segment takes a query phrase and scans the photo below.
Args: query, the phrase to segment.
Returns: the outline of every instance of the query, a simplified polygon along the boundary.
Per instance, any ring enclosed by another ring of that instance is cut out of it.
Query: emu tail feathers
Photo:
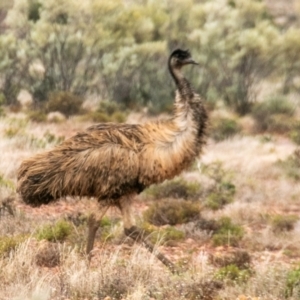
[[[40,206],[43,204],[47,204],[51,202],[56,200],[56,197],[54,197],[49,189],[43,184],[45,180],[45,174],[37,172],[34,172],[34,168],[30,168],[24,161],[19,170],[18,175],[18,184],[17,191],[21,196],[23,201],[27,204],[31,206]]]

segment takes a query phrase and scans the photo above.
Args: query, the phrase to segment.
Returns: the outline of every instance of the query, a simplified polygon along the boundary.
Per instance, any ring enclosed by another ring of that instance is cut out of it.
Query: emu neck
[[[169,64],[169,70],[172,77],[177,87],[180,97],[179,101],[187,101],[191,99],[192,99],[194,93],[189,82],[183,75],[181,71],[181,67],[175,67],[170,64],[170,61]]]
[[[193,132],[197,138],[200,145],[202,144],[205,138],[205,131],[207,123],[208,116],[201,98],[198,94],[194,92],[189,82],[183,77],[177,86],[175,105],[175,111],[173,120],[180,132]]]

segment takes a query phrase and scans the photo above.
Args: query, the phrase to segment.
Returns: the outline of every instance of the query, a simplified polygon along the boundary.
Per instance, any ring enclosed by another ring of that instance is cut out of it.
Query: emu
[[[131,209],[133,197],[141,192],[152,184],[156,184],[172,178],[188,167],[200,153],[205,142],[205,132],[207,120],[207,114],[200,96],[194,92],[189,82],[183,75],[181,71],[182,67],[189,64],[197,64],[192,58],[188,50],[177,49],[171,53],[168,62],[169,71],[177,87],[174,108],[174,115],[167,120],[137,124],[120,124],[108,123],[94,125],[68,139],[52,150],[34,156],[23,161],[18,171],[18,190],[24,202],[32,206],[37,206],[51,202],[66,196],[95,197],[99,203],[99,211],[91,215],[89,219],[89,226],[86,252],[88,256],[93,248],[96,233],[101,219],[106,212],[109,206],[116,206],[121,210],[125,234],[135,240],[143,243],[149,251],[153,252],[154,247],[142,237],[142,232],[136,227]],[[174,266],[163,254],[157,253],[157,257],[174,272]]]

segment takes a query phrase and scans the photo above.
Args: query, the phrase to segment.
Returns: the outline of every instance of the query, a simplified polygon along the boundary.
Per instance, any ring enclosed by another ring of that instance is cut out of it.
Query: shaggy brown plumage
[[[162,182],[166,179],[172,178],[190,165],[190,164],[200,153],[204,143],[207,115],[200,97],[194,92],[189,83],[182,75],[181,69],[184,65],[194,63],[190,56],[189,52],[177,49],[170,55],[168,66],[177,87],[175,102],[175,112],[172,118],[164,121],[150,122],[142,125],[114,124],[110,123],[94,125],[70,138],[52,150],[34,156],[22,162],[18,174],[18,191],[26,203],[35,206],[48,203],[65,196],[83,196],[96,197],[99,201],[120,207],[123,215],[125,229],[132,227],[133,223],[129,210],[130,200],[119,200],[130,198],[152,184]]]

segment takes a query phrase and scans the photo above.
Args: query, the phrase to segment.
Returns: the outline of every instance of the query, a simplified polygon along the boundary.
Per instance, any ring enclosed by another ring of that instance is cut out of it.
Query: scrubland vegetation
[[[300,6],[297,1],[220,0],[186,1],[132,1],[16,0],[0,2],[0,299],[107,299],[192,299],[240,300],[253,299],[270,300],[299,299],[300,295],[300,63]],[[134,205],[136,220],[147,236],[181,271],[173,275],[150,253],[124,236],[119,212],[112,208],[102,221],[90,266],[84,253],[88,215],[98,207],[95,199],[68,199],[40,208],[31,208],[24,205],[16,193],[16,171],[23,159],[37,152],[52,148],[66,138],[96,122],[142,122],[157,115],[163,117],[172,111],[174,88],[166,67],[167,54],[176,47],[189,48],[200,67],[187,68],[186,75],[205,101],[210,117],[207,144],[201,158],[177,178],[151,187],[140,195]]]

